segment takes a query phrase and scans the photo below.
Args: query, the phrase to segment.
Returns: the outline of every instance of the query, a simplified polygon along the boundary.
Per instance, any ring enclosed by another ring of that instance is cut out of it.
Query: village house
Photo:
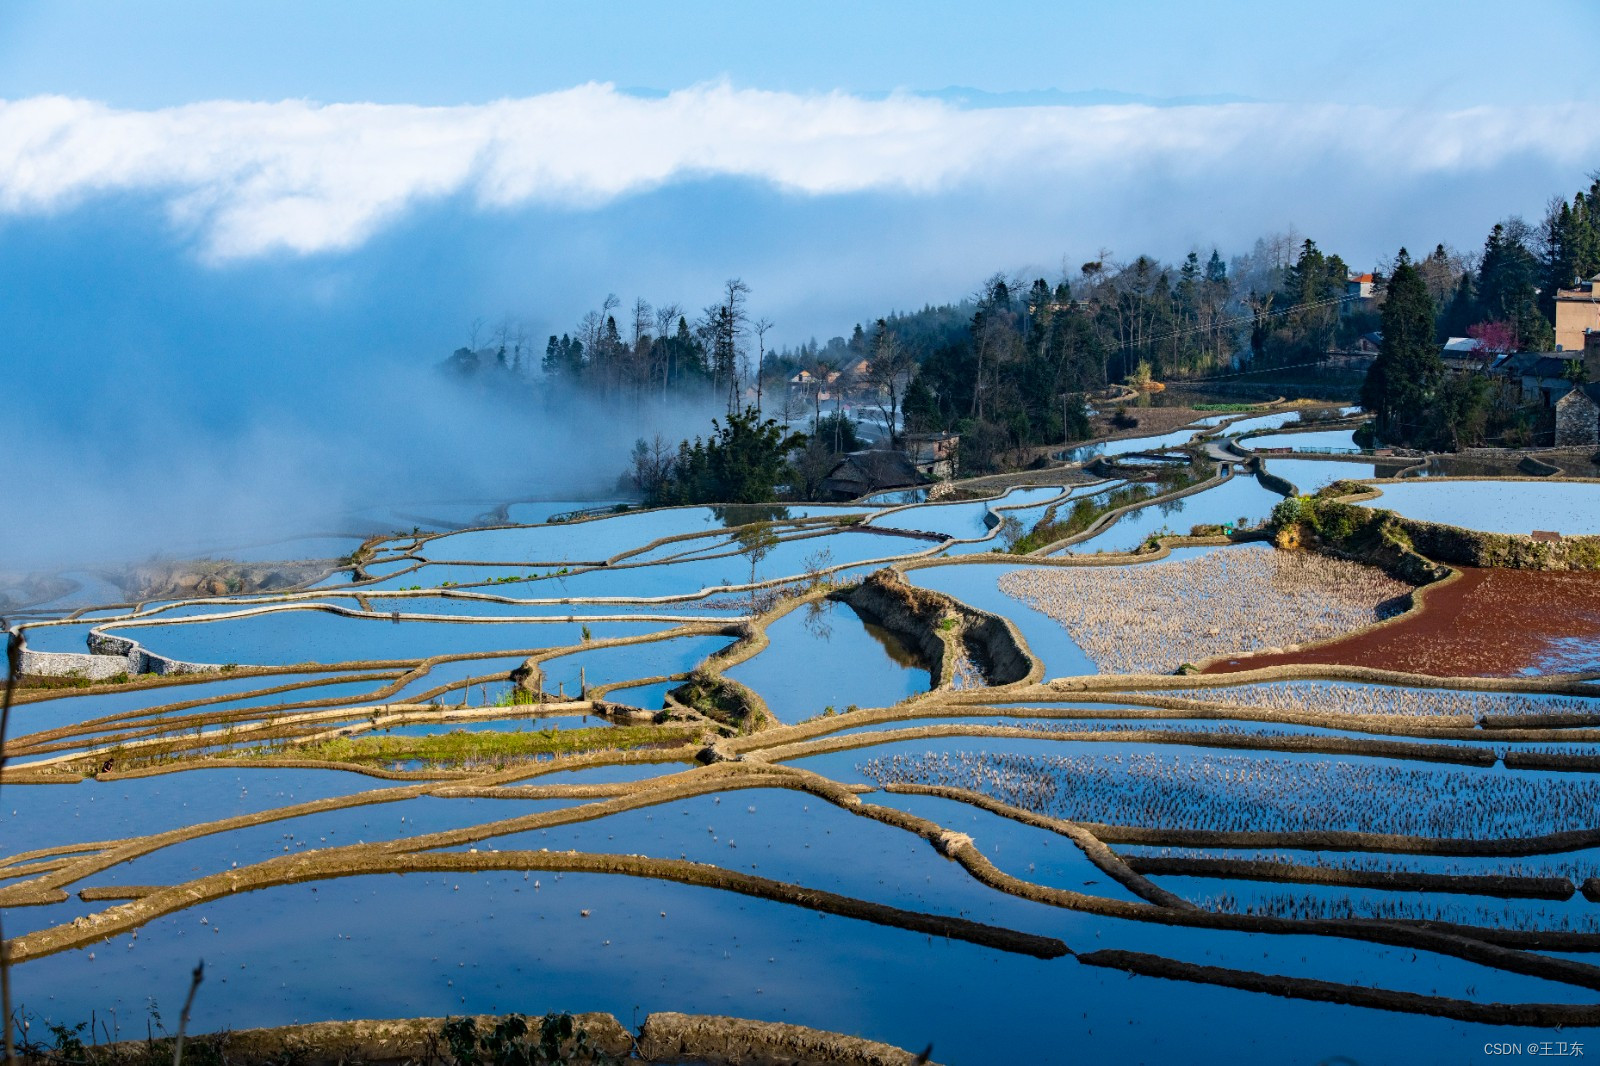
[[[882,490],[917,486],[925,479],[905,452],[883,449],[874,449],[851,453],[843,457],[820,485],[825,498],[835,500],[850,500]]]
[[[1370,332],[1360,336],[1346,348],[1329,350],[1326,354],[1326,365],[1331,369],[1339,369],[1364,373],[1374,363],[1381,344],[1381,334],[1377,332]]]
[[[1520,352],[1506,355],[1493,365],[1492,373],[1508,382],[1517,401],[1522,404],[1550,408],[1573,388],[1573,382],[1568,372],[1572,356],[1557,352]]]
[[[1585,350],[1588,337],[1600,332],[1600,275],[1580,282],[1572,289],[1558,289],[1555,298],[1555,338],[1558,351],[1575,352]]]
[[[1555,447],[1592,447],[1600,445],[1600,383],[1591,383],[1572,389],[1555,404],[1555,420],[1554,441]]]
[[[908,434],[901,436],[902,448],[919,472],[930,478],[941,479],[951,478],[954,473],[954,463],[960,438],[959,434],[943,432]]]
[[[792,392],[808,401],[813,399],[825,402],[835,398],[829,390],[838,382],[841,374],[837,371],[830,371],[824,376],[817,375],[807,370],[801,370],[787,381]]]
[[[1473,338],[1459,337],[1450,337],[1442,347],[1441,358],[1447,370],[1455,374],[1482,373],[1490,370],[1499,358],[1499,354],[1484,349],[1481,341]]]
[[[788,387],[790,391],[808,401],[829,402],[842,398],[848,400],[855,394],[860,393],[871,371],[871,362],[866,359],[860,359],[841,368],[827,371],[824,377],[803,369],[788,379]]]
[[[1373,299],[1376,295],[1376,280],[1374,274],[1370,273],[1348,276],[1346,293],[1347,297],[1353,297],[1364,300]]]

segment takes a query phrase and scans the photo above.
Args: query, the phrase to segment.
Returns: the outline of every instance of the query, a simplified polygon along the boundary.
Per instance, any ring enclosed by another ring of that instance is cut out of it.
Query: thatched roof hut
[[[822,491],[829,499],[852,499],[878,491],[918,485],[923,480],[914,463],[903,452],[879,449],[851,453],[843,457],[821,484]]]

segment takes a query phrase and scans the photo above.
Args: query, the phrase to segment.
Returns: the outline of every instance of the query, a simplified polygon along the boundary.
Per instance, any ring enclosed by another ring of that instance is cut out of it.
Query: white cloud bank
[[[1587,105],[1421,112],[1372,107],[1241,104],[1159,108],[1133,105],[970,110],[907,95],[869,101],[841,94],[798,95],[704,85],[649,100],[591,83],[562,92],[480,105],[434,108],[403,105],[209,102],[151,111],[129,111],[60,96],[0,102],[0,212],[18,215],[62,210],[102,193],[137,192],[165,196],[174,223],[193,233],[207,258],[227,261],[282,250],[305,254],[352,248],[413,205],[462,194],[490,211],[534,203],[591,207],[674,180],[706,176],[744,177],[812,196],[869,191],[921,194],[1028,179],[1092,181],[1114,195],[1117,183],[1139,177],[1192,177],[1214,170],[1320,175],[1323,180],[1396,179],[1488,169],[1527,156],[1581,173],[1600,157],[1600,128]]]

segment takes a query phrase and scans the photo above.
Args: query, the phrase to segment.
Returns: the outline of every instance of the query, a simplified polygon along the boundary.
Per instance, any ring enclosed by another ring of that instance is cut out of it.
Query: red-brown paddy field
[[[1205,667],[1206,673],[1224,673],[1283,664],[1342,664],[1443,676],[1506,676],[1570,672],[1600,668],[1600,572],[1538,571],[1463,568],[1460,577],[1425,590],[1416,609],[1388,623],[1313,647],[1220,660]]]

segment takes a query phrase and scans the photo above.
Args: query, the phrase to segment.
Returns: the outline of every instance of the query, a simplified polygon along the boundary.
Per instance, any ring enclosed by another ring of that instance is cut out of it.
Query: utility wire
[[[1363,298],[1356,293],[1314,302],[1298,304],[1275,311],[1267,311],[1224,319],[1210,325],[1189,327],[1147,338],[1139,342],[1123,342],[1115,347],[1121,349],[1139,347],[1200,332],[1208,332],[1232,325],[1275,318],[1296,312],[1345,303],[1349,301]]]

